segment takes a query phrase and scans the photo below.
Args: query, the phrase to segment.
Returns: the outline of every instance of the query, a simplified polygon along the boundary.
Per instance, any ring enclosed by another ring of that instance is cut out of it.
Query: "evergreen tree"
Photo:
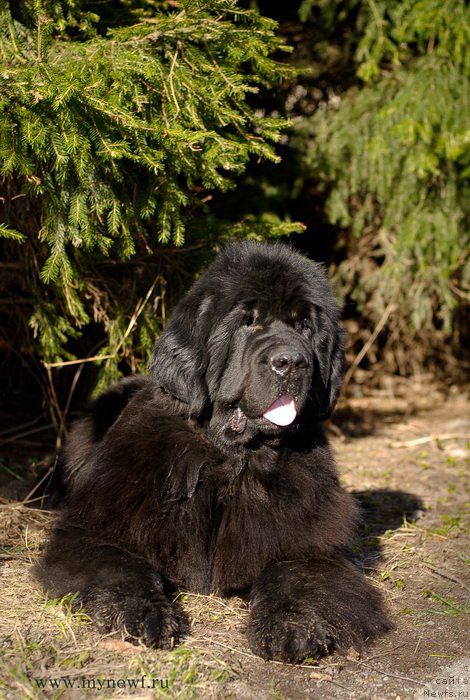
[[[363,314],[374,325],[387,316],[389,346],[395,354],[395,366],[406,371],[413,368],[413,355],[419,365],[416,341],[432,344],[454,337],[458,349],[469,327],[462,313],[470,297],[469,227],[470,223],[470,6],[463,0],[430,1],[412,0],[303,0],[299,14],[313,30],[314,88],[310,94],[310,111],[316,98],[312,116],[296,113],[296,143],[304,162],[305,171],[323,200],[327,220],[336,227],[343,250],[336,276],[345,298],[358,304]],[[403,352],[403,344],[414,348],[414,353]]]
[[[3,348],[9,347],[13,336],[20,351],[29,346],[23,323],[27,318],[37,340],[28,351],[51,364],[94,353],[106,358],[104,382],[116,374],[119,360],[127,359],[135,371],[137,362],[145,362],[153,341],[164,320],[164,280],[160,273],[179,268],[160,252],[165,245],[173,252],[187,242],[196,247],[217,237],[279,235],[297,228],[290,223],[215,219],[209,206],[213,193],[232,187],[250,159],[277,161],[274,145],[286,123],[250,107],[249,95],[294,73],[290,68],[272,59],[288,49],[275,32],[276,23],[253,10],[239,8],[235,0],[119,1],[99,3],[80,0],[4,0],[0,7],[0,168],[4,206],[0,225],[4,259],[3,292],[15,297],[20,289],[22,302],[2,316]],[[85,344],[77,342],[86,328]]]

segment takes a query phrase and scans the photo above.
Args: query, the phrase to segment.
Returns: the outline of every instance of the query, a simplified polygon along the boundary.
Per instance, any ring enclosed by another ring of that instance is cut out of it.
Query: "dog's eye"
[[[297,331],[306,337],[309,338],[311,337],[312,331],[311,325],[308,319],[302,319],[295,324],[295,327]]]
[[[241,325],[245,327],[248,327],[253,325],[255,321],[255,314],[254,310],[245,310],[243,316]]]

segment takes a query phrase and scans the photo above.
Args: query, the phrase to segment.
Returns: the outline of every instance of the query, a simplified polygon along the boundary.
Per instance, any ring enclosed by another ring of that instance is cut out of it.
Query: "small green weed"
[[[438,603],[442,606],[443,610],[429,609],[429,612],[434,614],[449,615],[456,617],[461,615],[470,614],[470,604],[466,603],[461,603],[449,597],[446,598],[435,592],[429,589],[425,589],[422,594],[422,596]]]

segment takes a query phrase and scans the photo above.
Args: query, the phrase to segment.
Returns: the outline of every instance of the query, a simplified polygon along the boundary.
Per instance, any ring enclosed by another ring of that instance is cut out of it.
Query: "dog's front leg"
[[[383,610],[379,594],[358,570],[338,552],[331,556],[303,562],[285,561],[269,565],[254,582],[251,591],[251,608],[248,637],[252,651],[263,658],[295,663],[309,657],[317,658],[336,649],[347,648],[352,645],[360,647],[366,640],[386,631],[390,626]]]
[[[150,563],[117,547],[93,541],[81,528],[70,526],[57,527],[53,533],[45,553],[35,567],[34,575],[53,597],[77,593],[73,601],[74,607],[81,606],[103,632],[119,632],[128,641],[161,647],[170,647],[185,632],[185,622],[180,613],[171,603],[163,578]]]

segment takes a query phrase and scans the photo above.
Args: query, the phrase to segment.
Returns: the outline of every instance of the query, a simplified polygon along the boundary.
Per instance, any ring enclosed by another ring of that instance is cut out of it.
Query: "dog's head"
[[[273,435],[285,433],[308,416],[310,420],[323,421],[330,415],[340,391],[343,368],[343,332],[331,287],[322,266],[311,262],[285,245],[244,242],[229,246],[221,253],[178,305],[168,326],[156,343],[151,362],[151,373],[156,384],[191,407],[192,415],[208,417],[211,432],[227,442],[246,442],[256,435]]]

